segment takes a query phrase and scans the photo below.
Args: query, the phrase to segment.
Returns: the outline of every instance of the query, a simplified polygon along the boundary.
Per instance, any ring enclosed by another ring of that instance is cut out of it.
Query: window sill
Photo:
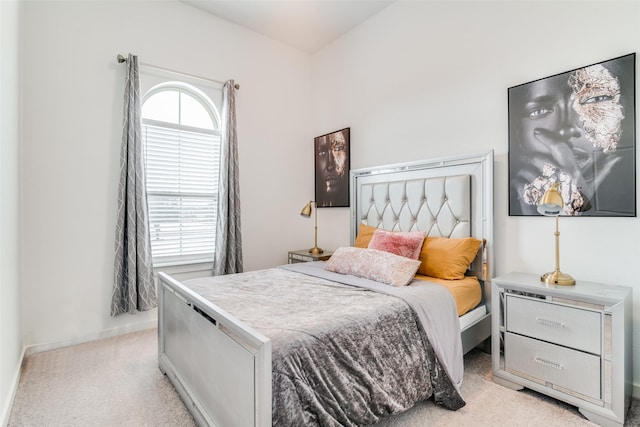
[[[212,276],[213,260],[203,261],[181,262],[180,264],[170,263],[165,263],[154,265],[154,273],[163,272],[171,276],[187,275],[195,277]]]
[[[206,258],[202,259],[183,261],[177,260],[171,261],[161,261],[153,264],[154,269],[157,270],[162,268],[166,268],[196,265],[205,264],[213,264],[214,261],[213,258]]]

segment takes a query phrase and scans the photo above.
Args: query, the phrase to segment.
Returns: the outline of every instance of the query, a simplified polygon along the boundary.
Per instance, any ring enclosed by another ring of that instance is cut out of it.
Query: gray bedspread
[[[459,325],[452,296],[439,285],[415,283],[405,288],[395,288],[372,281],[326,272],[320,263],[304,263],[265,270],[185,281],[185,285],[272,340],[272,422],[274,426],[361,426],[374,424],[383,416],[404,411],[420,401],[433,396],[436,403],[455,410],[465,405],[458,388],[462,377],[462,350],[458,360],[448,360],[444,356],[457,358],[455,339],[460,340]],[[444,320],[448,305],[453,304],[453,329],[458,328],[452,349],[448,338],[441,333],[450,328],[435,324]],[[347,279],[348,284],[339,283],[334,279]],[[404,295],[390,295],[398,290]]]

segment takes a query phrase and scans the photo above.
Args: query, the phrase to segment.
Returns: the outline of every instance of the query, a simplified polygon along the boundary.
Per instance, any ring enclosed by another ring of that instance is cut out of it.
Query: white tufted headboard
[[[350,174],[351,196],[351,243],[353,244],[361,223],[388,230],[403,231],[426,231],[429,236],[456,237],[473,236],[483,242],[483,247],[470,269],[478,278],[486,282],[491,280],[493,232],[493,151],[479,155],[461,156],[352,170]]]
[[[358,189],[359,197],[356,206],[356,217],[360,223],[391,231],[424,231],[430,236],[451,237],[467,237],[471,235],[471,179],[469,175],[464,175],[441,177],[400,179],[396,181],[388,181],[388,175],[382,175],[375,178],[384,177],[382,181],[374,179],[362,180]]]

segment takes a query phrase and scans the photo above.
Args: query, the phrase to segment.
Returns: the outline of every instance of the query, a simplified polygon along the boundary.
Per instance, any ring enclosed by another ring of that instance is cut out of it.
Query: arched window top
[[[188,84],[174,81],[160,84],[149,90],[144,96],[142,108],[143,119],[169,123],[176,125],[211,130],[220,130],[220,116],[215,106],[208,96],[197,88]]]

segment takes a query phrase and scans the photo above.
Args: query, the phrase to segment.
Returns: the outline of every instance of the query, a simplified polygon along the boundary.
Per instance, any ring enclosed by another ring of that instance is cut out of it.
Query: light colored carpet
[[[157,358],[157,330],[154,329],[26,356],[8,426],[174,426],[196,426],[193,420],[171,384],[158,369]]]
[[[8,426],[119,426],[195,426],[194,422],[169,381],[161,374],[157,366],[157,330],[153,329],[28,356],[25,361]],[[430,400],[419,404],[407,412],[381,421],[378,425],[386,427],[465,426],[594,426],[573,407],[530,391],[513,391],[491,382],[491,356],[473,349],[465,358],[465,375],[461,391],[468,405],[454,412],[439,407]],[[640,426],[640,402],[635,398],[625,426]]]

